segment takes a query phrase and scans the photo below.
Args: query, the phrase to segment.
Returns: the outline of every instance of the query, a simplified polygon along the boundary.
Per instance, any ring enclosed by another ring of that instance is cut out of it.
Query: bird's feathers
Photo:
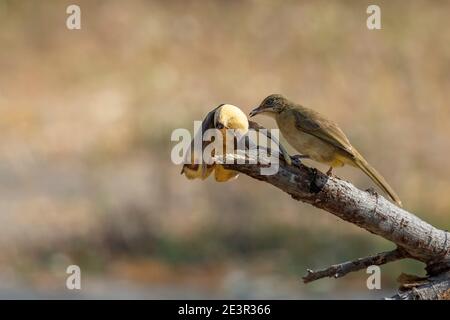
[[[374,183],[384,191],[400,206],[403,206],[398,196],[393,189],[387,182],[382,175],[375,170],[351,144],[346,136],[336,123],[327,119],[315,111],[298,105],[285,111],[292,113],[295,118],[295,125],[297,129],[303,132],[316,137],[325,142],[332,145],[339,150],[334,157],[344,161],[339,161],[339,162],[351,164],[359,168],[368,176],[372,179]]]
[[[368,176],[369,176],[376,185],[390,196],[391,199],[395,202],[402,208],[402,203],[399,197],[393,189],[387,182],[381,174],[365,160],[362,156],[358,154],[355,158],[354,163]]]
[[[314,136],[340,149],[351,156],[354,156],[353,150],[354,150],[348,139],[343,132],[338,126],[337,124],[325,118],[317,112],[313,110],[299,106],[295,108],[291,108],[288,112],[292,112],[295,118],[295,124],[297,129]]]

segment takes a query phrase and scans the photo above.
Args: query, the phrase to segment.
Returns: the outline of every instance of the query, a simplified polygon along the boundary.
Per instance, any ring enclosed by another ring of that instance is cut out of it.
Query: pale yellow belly
[[[339,167],[344,165],[345,161],[337,148],[312,135],[303,132],[297,129],[294,124],[287,124],[283,121],[283,125],[279,127],[282,134],[289,144],[300,154],[307,155],[313,160],[334,167]]]

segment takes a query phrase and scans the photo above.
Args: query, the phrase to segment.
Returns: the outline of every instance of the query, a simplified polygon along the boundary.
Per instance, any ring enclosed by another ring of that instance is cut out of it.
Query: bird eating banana
[[[221,104],[207,114],[202,123],[201,129],[195,134],[200,136],[199,141],[202,141],[202,152],[212,141],[203,141],[202,137],[208,129],[219,129],[224,137],[223,142],[223,147],[225,151],[227,140],[225,137],[226,129],[234,129],[238,136],[242,137],[248,132],[249,128],[258,131],[264,128],[254,122],[248,120],[244,112],[236,106],[228,104]],[[225,169],[221,164],[208,164],[203,161],[196,163],[195,158],[203,155],[193,152],[189,152],[185,155],[191,157],[190,162],[186,157],[181,173],[185,175],[188,179],[194,179],[198,178],[204,180],[214,171],[215,180],[219,182],[225,182],[235,178],[239,175],[237,171]],[[291,165],[291,160],[285,148],[281,145],[277,139],[270,134],[267,130],[265,133],[268,139],[273,141],[278,147],[285,161]],[[191,143],[191,151],[194,147],[194,138]]]
[[[377,172],[350,143],[346,136],[336,123],[326,118],[322,115],[315,111],[290,101],[283,96],[278,94],[272,94],[264,99],[259,106],[250,112],[250,117],[260,114],[264,114],[274,118],[281,132],[289,144],[299,152],[318,162],[326,164],[331,167],[326,174],[330,175],[333,168],[343,166],[346,164],[359,168],[368,176],[373,180],[376,185],[386,192],[397,205],[402,206],[401,200],[382,175]]]

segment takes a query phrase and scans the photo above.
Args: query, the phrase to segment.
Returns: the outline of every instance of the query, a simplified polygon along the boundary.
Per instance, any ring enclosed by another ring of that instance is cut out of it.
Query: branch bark
[[[309,272],[305,277],[308,282],[331,275],[343,276],[349,272],[358,270],[369,264],[383,264],[406,257],[418,260],[426,264],[426,270],[429,276],[441,275],[450,269],[450,234],[446,231],[438,229],[409,212],[396,206],[374,191],[364,191],[357,188],[350,183],[334,176],[328,176],[315,169],[307,167],[300,163],[293,165],[288,165],[280,158],[278,172],[272,175],[262,175],[260,169],[268,166],[269,158],[245,154],[241,150],[234,154],[227,154],[223,156],[217,156],[215,160],[226,168],[238,171],[258,180],[266,182],[289,194],[295,199],[312,205],[329,212],[338,217],[386,239],[394,243],[398,249],[393,251],[334,266],[314,272]],[[444,287],[450,284],[448,281],[443,281]]]
[[[402,250],[397,249],[387,252],[383,252],[375,255],[363,258],[359,258],[355,260],[346,262],[339,264],[333,265],[327,268],[319,270],[314,271],[310,269],[307,270],[307,274],[303,278],[304,283],[308,283],[322,278],[329,277],[338,278],[342,277],[351,272],[357,271],[368,267],[372,265],[381,265],[398,260],[406,258],[407,254]]]
[[[450,276],[447,272],[438,277],[430,278],[428,283],[415,287],[409,290],[403,291],[389,299],[392,300],[450,300]]]

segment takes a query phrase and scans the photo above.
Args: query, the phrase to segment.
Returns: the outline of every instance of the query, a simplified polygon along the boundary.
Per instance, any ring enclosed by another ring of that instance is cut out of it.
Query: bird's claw
[[[333,171],[333,167],[330,167],[328,171],[327,170],[326,174],[328,177],[333,176],[332,171]]]
[[[369,187],[369,188],[365,190],[367,192],[372,195],[377,196],[379,195],[377,191],[372,187]]]

